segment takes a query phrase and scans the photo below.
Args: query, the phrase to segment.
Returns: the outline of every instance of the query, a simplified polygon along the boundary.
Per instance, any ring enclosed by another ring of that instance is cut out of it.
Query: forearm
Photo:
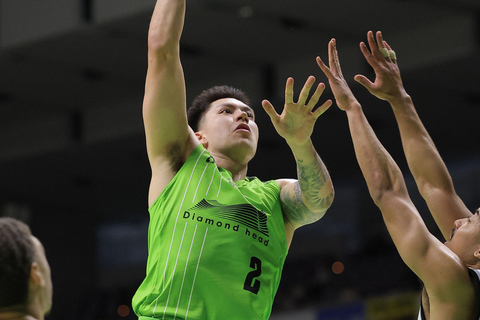
[[[367,120],[359,103],[357,103],[346,110],[350,130],[358,163],[366,181],[368,188],[373,199],[378,204],[382,199],[383,195],[387,192],[391,192],[399,194],[404,194],[406,190],[401,172],[397,165],[379,141]]]
[[[428,191],[432,189],[440,189],[453,192],[453,184],[449,173],[433,141],[424,126],[416,111],[413,103],[411,97],[406,94],[390,102],[396,119],[398,124],[405,154],[410,170],[423,196],[428,196]]]
[[[149,52],[160,50],[158,49],[176,49],[178,46],[183,28],[185,15],[185,0],[157,0],[150,24],[148,37]]]
[[[387,228],[392,239],[402,258],[413,270],[417,269],[416,265],[428,247],[428,242],[423,240],[428,236],[428,232],[420,216],[409,198],[402,174],[398,166],[380,142],[368,122],[360,105],[356,103],[346,111],[357,160],[362,171],[372,198],[381,211]]]
[[[421,121],[409,96],[405,96],[390,102],[394,112],[400,131],[403,146],[408,164],[420,192],[427,204],[431,213],[445,238],[449,239],[452,227],[455,220],[470,216],[470,212],[461,199],[456,194],[452,180],[447,168],[431,138]]]
[[[297,167],[297,176],[298,180],[295,186],[295,193],[307,210],[306,214],[311,215],[311,219],[318,220],[330,206],[334,197],[334,188],[330,176],[326,167],[316,151],[310,139],[304,146],[300,146],[290,145],[296,161]],[[318,218],[314,217],[319,214]]]

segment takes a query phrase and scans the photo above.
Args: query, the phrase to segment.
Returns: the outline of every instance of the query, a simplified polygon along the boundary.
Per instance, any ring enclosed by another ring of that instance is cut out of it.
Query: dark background
[[[118,319],[117,306],[127,305],[143,277],[146,257],[147,193],[150,175],[146,154],[141,112],[145,76],[148,25],[155,0],[0,0],[0,214],[28,220],[34,234],[43,242],[52,269],[54,286],[54,307],[48,319]],[[260,129],[259,149],[249,168],[249,174],[265,179],[295,177],[295,162],[286,144],[276,133],[259,103],[266,97],[281,111],[285,81],[288,76],[294,77],[297,94],[310,73],[320,81],[327,81],[314,62],[317,55],[327,58],[327,42],[335,36],[345,77],[350,80],[357,73],[373,76],[358,47],[368,30],[382,30],[385,38],[396,51],[406,89],[413,98],[419,113],[452,173],[459,194],[472,211],[480,205],[480,158],[478,121],[480,117],[480,3],[476,0],[409,1],[405,0],[364,1],[274,0],[189,0],[181,47],[189,101],[202,90],[217,84],[233,85],[243,89],[250,95]],[[399,258],[382,222],[380,213],[371,200],[355,159],[345,116],[334,104],[318,121],[312,138],[334,181],[337,198],[326,216],[318,223],[300,229],[294,238],[274,308],[274,316],[289,311],[361,300],[371,296],[419,290],[420,284]],[[395,122],[388,104],[370,96],[364,88],[352,81],[351,88],[363,105],[368,118],[381,140],[404,171],[412,197],[432,232],[439,236],[408,172]],[[330,271],[334,261],[343,262],[346,271],[338,275]],[[334,98],[328,89],[321,100]]]

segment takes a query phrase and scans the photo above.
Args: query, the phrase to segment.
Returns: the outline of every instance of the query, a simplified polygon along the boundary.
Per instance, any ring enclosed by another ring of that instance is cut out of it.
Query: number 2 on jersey
[[[261,268],[261,261],[259,258],[255,257],[251,257],[250,266],[250,268],[254,269],[254,270],[248,273],[244,284],[244,290],[246,290],[252,292],[252,293],[257,294],[259,290],[261,284],[259,280],[255,278],[260,276],[262,271]]]

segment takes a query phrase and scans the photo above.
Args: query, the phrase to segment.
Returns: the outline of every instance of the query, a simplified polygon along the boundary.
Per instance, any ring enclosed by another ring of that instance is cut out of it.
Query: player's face
[[[254,156],[257,146],[259,134],[257,125],[255,122],[255,115],[253,111],[249,106],[238,100],[233,98],[223,98],[213,102],[201,121],[200,126],[201,141],[211,153],[219,153],[228,155],[234,157],[244,158],[248,161]]]
[[[480,246],[480,207],[473,215],[467,218],[459,219],[454,222],[454,228],[452,232],[450,241],[445,243],[451,250],[461,257],[466,255],[466,257],[473,255],[473,253],[479,250]]]
[[[39,266],[40,271],[44,280],[44,282],[40,289],[39,288],[40,299],[44,313],[47,314],[50,310],[52,305],[53,285],[52,287],[51,272],[50,267],[46,257],[45,251],[43,246],[39,240],[36,237],[32,236],[32,240],[34,244],[36,254],[34,260]]]

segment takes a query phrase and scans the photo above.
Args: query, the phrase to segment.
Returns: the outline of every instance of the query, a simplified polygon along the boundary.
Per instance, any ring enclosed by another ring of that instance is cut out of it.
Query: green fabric
[[[284,222],[279,200],[279,186],[275,181],[263,182],[256,178],[248,178],[234,183],[230,172],[217,167],[209,153],[200,144],[192,153],[186,162],[150,208],[150,221],[148,233],[148,256],[146,276],[132,300],[135,313],[142,319],[219,319],[224,320],[269,319],[274,297],[278,287],[287,251]]]

